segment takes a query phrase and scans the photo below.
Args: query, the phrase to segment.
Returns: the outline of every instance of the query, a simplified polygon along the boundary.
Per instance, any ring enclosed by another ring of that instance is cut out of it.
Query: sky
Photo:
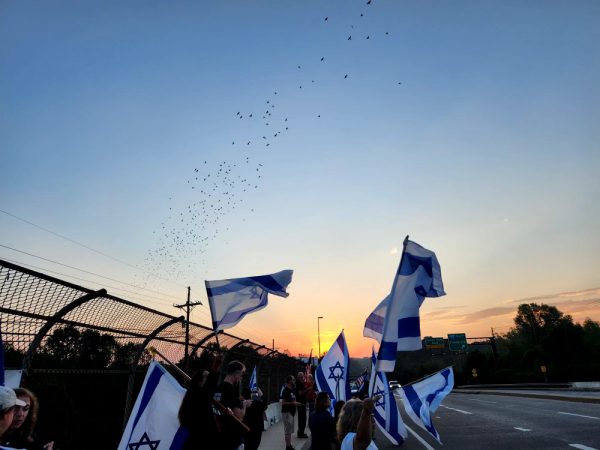
[[[0,2],[0,257],[90,288],[105,287],[110,293],[176,316],[182,313],[171,305],[184,302],[190,285],[193,299],[204,302],[191,312],[194,322],[210,325],[204,281],[295,270],[288,298],[270,297],[268,308],[247,317],[229,332],[295,354],[316,352],[326,350],[343,328],[352,356],[367,356],[374,341],[361,337],[365,318],[390,291],[405,236],[438,254],[447,296],[426,300],[420,311],[423,337],[465,332],[469,338],[508,332],[520,302],[551,303],[580,322],[588,317],[600,321],[600,30],[600,3],[592,1],[453,1],[306,1],[120,2]]]

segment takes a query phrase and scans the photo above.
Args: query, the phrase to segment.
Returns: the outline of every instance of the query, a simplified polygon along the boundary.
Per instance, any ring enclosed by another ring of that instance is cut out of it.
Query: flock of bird
[[[318,81],[304,73],[299,84],[279,90],[275,89],[250,111],[239,110],[232,113],[232,120],[248,121],[249,129],[253,131],[252,135],[233,137],[226,145],[235,150],[232,157],[218,161],[200,160],[190,171],[184,186],[190,190],[182,197],[195,199],[182,206],[174,193],[170,196],[166,218],[154,232],[157,244],[155,248],[149,251],[144,263],[147,276],[143,281],[146,285],[154,275],[165,276],[179,281],[197,279],[199,266],[206,268],[205,256],[212,242],[229,230],[228,226],[223,227],[224,220],[251,198],[250,193],[259,189],[265,169],[265,157],[290,130],[291,120],[277,105],[290,89],[306,89]],[[352,24],[349,29],[354,33],[341,38],[347,41],[359,39],[358,30]],[[317,55],[314,60],[327,65],[327,56]],[[360,17],[364,17],[373,1],[368,0]],[[323,21],[325,25],[331,24],[335,18],[326,15]],[[347,80],[351,74],[338,71],[340,79]],[[370,40],[375,34],[361,34],[360,39]],[[254,212],[254,208],[246,207],[241,215]],[[303,71],[302,64],[297,64],[297,71]],[[387,30],[382,36],[391,36]],[[318,119],[322,114],[315,114]]]

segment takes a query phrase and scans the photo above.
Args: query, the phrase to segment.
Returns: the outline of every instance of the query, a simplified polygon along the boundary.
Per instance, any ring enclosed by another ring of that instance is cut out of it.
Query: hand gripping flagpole
[[[171,367],[187,381],[191,381],[191,377],[176,365],[169,360],[154,347],[149,347],[148,350],[153,356],[158,355]],[[242,421],[231,412],[231,410],[218,401],[214,399],[212,399],[213,404],[217,407],[222,414],[226,414],[233,418],[238,424],[241,427],[247,432],[251,429],[245,425]]]

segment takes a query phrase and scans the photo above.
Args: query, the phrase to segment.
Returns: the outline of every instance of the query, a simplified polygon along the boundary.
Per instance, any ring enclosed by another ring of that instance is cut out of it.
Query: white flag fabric
[[[267,306],[269,293],[283,297],[290,295],[286,291],[287,286],[291,283],[293,270],[285,270],[275,274],[214,281],[205,281],[206,288],[210,306],[214,332],[235,326],[245,315],[262,309]]]
[[[384,298],[384,299],[375,309],[369,316],[366,321],[363,331],[363,337],[369,337],[375,340],[380,343],[382,339],[383,334],[384,322],[390,300],[390,294]]]
[[[318,389],[321,392],[327,392],[331,400],[331,411],[338,400],[347,401],[351,396],[349,378],[349,354],[343,330],[321,361],[315,372],[315,376]]]
[[[249,384],[249,388],[251,392],[257,392],[258,389],[257,382],[256,366],[255,366],[250,379]]]
[[[186,391],[158,362],[152,361],[141,389],[139,393],[117,450],[127,450],[147,447],[156,450],[181,450],[189,432],[180,426],[178,419],[178,411]]]
[[[390,372],[394,370],[397,351],[406,351],[422,349],[420,329],[419,309],[425,297],[437,297],[445,295],[441,274],[441,269],[435,253],[406,238],[401,260],[388,301],[387,310],[384,315],[381,344],[378,352],[377,371]],[[375,312],[379,315],[380,304]],[[370,321],[370,316],[365,327]]]
[[[430,433],[437,441],[441,443],[439,435],[432,422],[431,416],[437,409],[445,397],[452,391],[454,383],[454,377],[452,367],[449,367],[418,382],[405,386],[401,387],[401,393],[405,410],[411,419],[419,426]]]
[[[395,445],[402,445],[408,434],[397,405],[393,392],[390,390],[388,381],[384,372],[376,372],[376,364],[377,358],[373,349],[371,358],[372,366],[371,376],[369,386],[369,397],[382,396],[376,401],[374,413],[375,422],[384,435]]]

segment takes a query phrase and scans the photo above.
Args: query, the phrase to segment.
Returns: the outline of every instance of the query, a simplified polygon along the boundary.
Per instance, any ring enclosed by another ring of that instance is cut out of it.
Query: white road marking
[[[497,404],[498,402],[483,400],[473,398],[469,398],[469,400],[480,402],[492,404]]]
[[[569,444],[569,446],[583,450],[598,450],[598,449],[587,446],[580,444]]]
[[[405,425],[406,429],[424,446],[427,450],[436,450],[432,447],[422,438],[414,431],[409,427]]]
[[[591,416],[583,415],[572,413],[558,411],[557,413],[559,414],[570,415],[580,417],[600,420],[600,417]]]
[[[447,409],[453,410],[461,413],[470,415],[474,413],[454,408],[448,407],[443,405],[439,405]]]
[[[529,429],[518,427],[514,427],[515,429],[520,431],[527,432],[531,431],[531,429]]]

